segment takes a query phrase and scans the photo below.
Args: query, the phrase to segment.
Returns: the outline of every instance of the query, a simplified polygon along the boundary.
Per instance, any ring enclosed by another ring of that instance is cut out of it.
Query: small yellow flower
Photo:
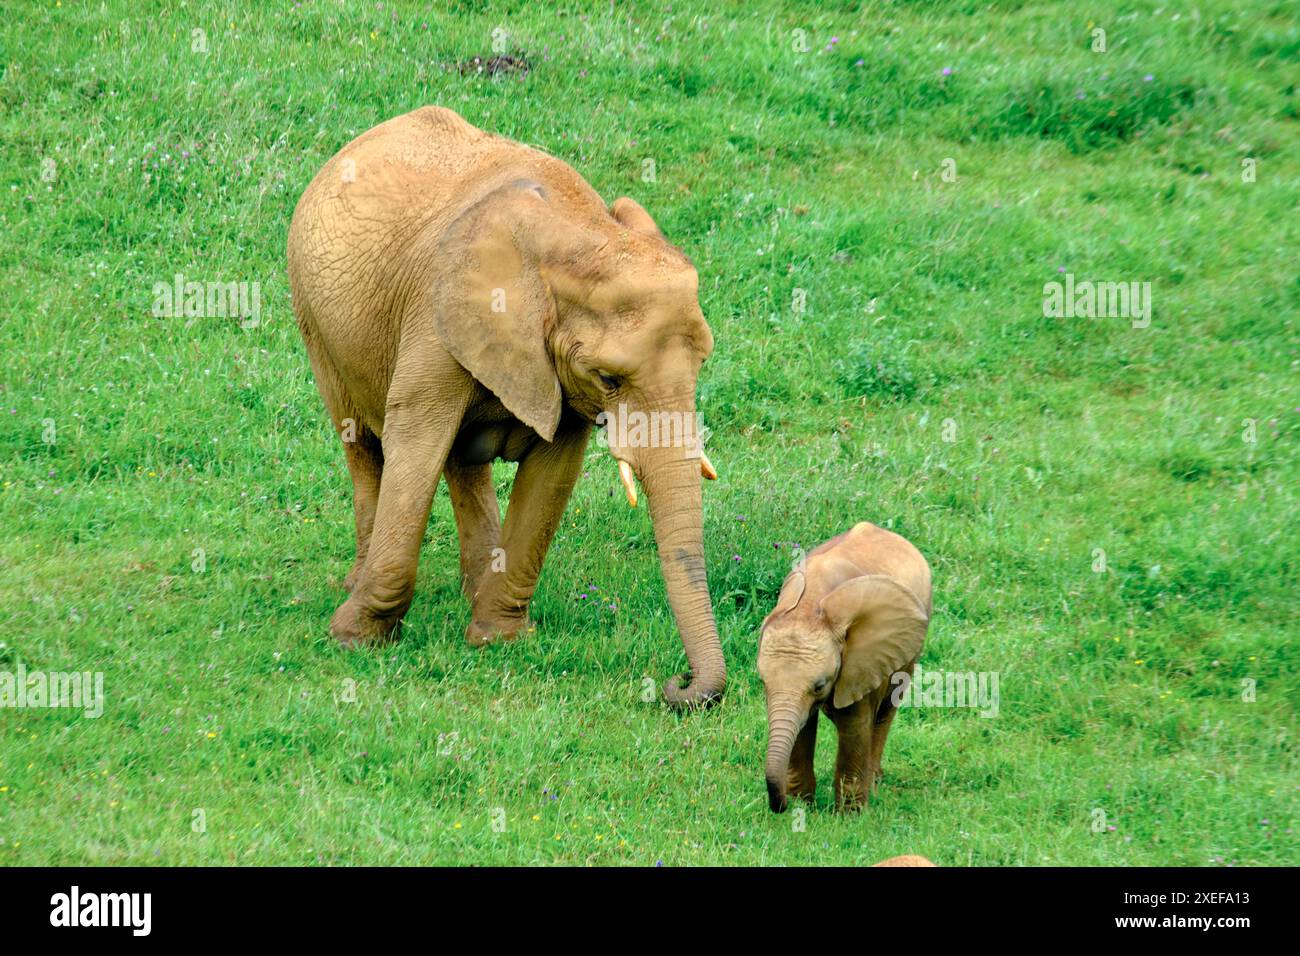
[[[530,818],[534,821],[538,821],[540,820],[540,816],[535,814]]]
[[[1133,663],[1139,666],[1144,664],[1146,660],[1142,659],[1135,659]]]
[[[453,828],[458,830],[462,828],[462,823],[458,821],[458,822],[454,823]]]
[[[206,735],[208,739],[212,739],[217,737],[217,733],[215,732],[210,732]]]

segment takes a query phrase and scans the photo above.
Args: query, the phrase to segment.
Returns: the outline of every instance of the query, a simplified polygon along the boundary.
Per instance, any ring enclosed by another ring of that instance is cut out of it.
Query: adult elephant
[[[345,646],[393,636],[412,599],[419,549],[440,474],[447,482],[460,540],[462,585],[473,606],[466,637],[473,645],[513,637],[530,628],[527,611],[543,561],[581,466],[592,426],[602,415],[694,423],[696,379],[714,341],[697,302],[697,272],[640,205],[625,196],[609,207],[571,167],[549,155],[477,129],[449,109],[426,107],[383,123],[352,141],[325,165],[301,197],[289,231],[288,258],[293,304],[319,390],[342,438],[354,493],[357,556],[344,585],[352,592],[332,617],[331,631]],[[647,441],[644,429],[607,429],[629,499],[635,504],[634,473],[648,498],[667,593],[689,660],[690,672],[667,683],[664,694],[674,705],[704,704],[722,696],[726,672],[709,600],[702,543],[701,473],[713,478],[712,467],[690,434],[680,441]],[[490,475],[495,458],[519,462],[503,526]]]

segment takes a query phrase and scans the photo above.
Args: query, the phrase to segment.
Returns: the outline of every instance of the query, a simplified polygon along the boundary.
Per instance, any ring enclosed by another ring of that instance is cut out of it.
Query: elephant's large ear
[[[893,578],[882,575],[864,575],[846,581],[822,598],[821,609],[831,626],[846,635],[840,673],[833,692],[833,703],[836,708],[848,707],[879,687],[893,674],[901,670],[919,655],[928,624],[928,615],[919,598],[907,587]]]
[[[552,441],[561,412],[562,392],[544,336],[555,320],[555,302],[541,275],[535,252],[540,238],[536,233],[547,228],[548,206],[539,185],[522,180],[497,189],[465,211],[447,228],[437,248],[432,295],[435,332],[456,360],[499,398],[508,410],[547,441]]]
[[[609,209],[614,219],[627,228],[661,238],[665,238],[663,233],[648,212],[638,203],[629,197],[624,196],[616,200]]]
[[[777,604],[773,609],[764,619],[760,628],[759,639],[759,646],[761,647],[764,632],[768,623],[779,615],[787,613],[797,606],[806,589],[806,574],[800,570],[795,570],[787,577],[780,591]]]
[[[801,570],[796,570],[789,575],[783,585],[778,597],[778,601],[770,616],[786,613],[794,609],[798,604],[806,589],[806,574]]]

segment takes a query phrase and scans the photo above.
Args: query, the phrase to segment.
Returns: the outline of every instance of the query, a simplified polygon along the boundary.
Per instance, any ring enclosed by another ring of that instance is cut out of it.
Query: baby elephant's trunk
[[[806,715],[801,714],[799,708],[791,704],[772,703],[768,709],[769,734],[765,775],[770,809],[777,813],[784,812],[787,807],[787,785],[789,761],[795,738],[802,727]]]

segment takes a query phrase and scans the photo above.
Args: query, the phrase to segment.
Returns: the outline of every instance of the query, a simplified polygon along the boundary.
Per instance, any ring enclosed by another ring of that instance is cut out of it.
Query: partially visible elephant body
[[[445,477],[460,537],[462,586],[474,605],[467,636],[475,644],[528,632],[527,610],[544,558],[579,472],[592,425],[600,413],[619,408],[694,414],[696,378],[713,340],[698,305],[695,269],[640,206],[625,197],[609,208],[575,171],[555,157],[474,128],[449,109],[426,107],[383,123],[349,143],[321,169],[298,203],[288,237],[288,262],[293,304],[317,384],[341,439],[353,484],[357,556],[344,585],[353,593],[335,614],[330,629],[345,644],[393,636],[412,598],[419,547],[439,477]],[[631,494],[633,472],[646,489],[669,597],[695,676],[689,688],[672,681],[664,692],[675,703],[699,703],[719,697],[726,677],[704,576],[700,488],[701,452],[611,445]],[[520,462],[503,525],[489,469],[496,457]]]
[[[936,867],[936,864],[924,857],[919,855],[900,855],[872,864],[873,867]]]

